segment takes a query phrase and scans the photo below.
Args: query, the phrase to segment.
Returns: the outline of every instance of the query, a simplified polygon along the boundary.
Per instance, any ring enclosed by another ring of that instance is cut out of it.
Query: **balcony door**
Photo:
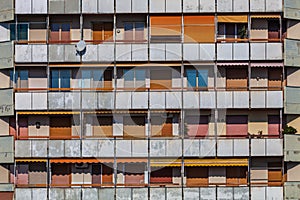
[[[97,43],[104,41],[111,40],[113,40],[113,23],[108,22],[106,23],[93,23],[93,41]]]

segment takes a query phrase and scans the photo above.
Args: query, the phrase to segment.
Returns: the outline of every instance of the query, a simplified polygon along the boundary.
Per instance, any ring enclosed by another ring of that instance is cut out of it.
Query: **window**
[[[53,23],[52,25],[51,23],[50,40],[53,41],[70,41],[70,24],[68,23]]]
[[[226,23],[219,23],[218,26],[218,39],[225,39],[229,38],[236,39],[245,39],[248,37],[247,34],[247,24],[241,23],[242,24]]]
[[[145,87],[146,71],[143,69],[124,69],[123,72],[124,84],[125,88],[136,88]]]
[[[188,85],[188,87],[207,87],[208,85],[208,70],[203,69],[199,70],[193,69],[186,69],[186,74]]]
[[[81,73],[81,80],[80,78],[78,87],[83,88],[111,88],[112,86],[112,71],[109,69],[103,70],[105,69],[89,69],[85,70],[82,70]]]
[[[141,41],[145,39],[144,34],[144,26],[145,28],[144,22],[125,22],[124,25],[124,40],[131,41],[135,41],[133,40],[140,41]]]
[[[51,88],[70,88],[71,74],[71,70],[62,70],[54,69],[56,70],[52,70],[50,74],[51,78]]]
[[[181,25],[182,23],[181,16],[151,16],[150,18],[151,38],[151,42],[181,42],[181,35],[182,29]]]
[[[10,24],[10,40],[28,40],[28,36],[29,24],[25,23],[20,23],[22,24]]]
[[[28,88],[28,69],[16,69],[15,72],[15,76],[14,78],[14,73],[11,69],[10,74],[11,85],[13,88],[14,84],[16,88]]]
[[[239,67],[233,68],[228,67],[227,69],[226,67],[226,89],[229,90],[247,90],[248,84],[248,70],[246,67],[242,67],[238,68]]]
[[[252,17],[251,15],[251,39],[256,40],[262,40],[275,39],[277,42],[280,37],[280,24],[279,20],[280,16],[270,16],[266,15],[266,16],[257,15],[253,15]]]
[[[226,118],[226,135],[229,136],[237,136],[244,137],[248,135],[248,116],[246,115],[227,115]]]

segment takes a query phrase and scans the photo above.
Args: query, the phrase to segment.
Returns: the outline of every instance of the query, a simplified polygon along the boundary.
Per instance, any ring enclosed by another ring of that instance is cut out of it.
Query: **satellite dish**
[[[86,44],[84,40],[80,40],[75,46],[76,47],[76,51],[80,54],[84,52],[86,49]]]

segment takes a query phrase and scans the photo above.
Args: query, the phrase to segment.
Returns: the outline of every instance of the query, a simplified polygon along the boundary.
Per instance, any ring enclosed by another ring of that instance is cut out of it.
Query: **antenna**
[[[80,40],[75,46],[76,50],[78,55],[83,55],[86,51],[86,44],[84,40]]]

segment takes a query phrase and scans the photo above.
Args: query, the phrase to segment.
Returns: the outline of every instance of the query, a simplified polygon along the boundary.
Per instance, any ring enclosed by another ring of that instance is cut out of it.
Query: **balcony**
[[[220,139],[215,140],[213,139],[185,139],[182,146],[182,139],[150,139],[149,143],[148,140],[134,140],[102,139],[67,140],[15,140],[15,157],[20,158],[43,158],[47,157],[54,158],[67,157],[65,158],[80,157],[88,158],[93,157],[100,157],[107,158],[111,157],[126,158],[148,157],[148,155],[153,158],[158,157],[171,158],[184,156],[187,157],[236,157],[261,156],[283,156],[283,139],[249,139]],[[249,152],[249,147],[251,144],[251,152]],[[148,151],[148,143],[150,146],[150,150]],[[114,150],[114,146],[116,146],[116,150]],[[183,156],[182,153],[182,149],[183,147]]]
[[[2,52],[0,56],[0,69],[13,68],[14,66],[14,43],[12,42],[1,42],[0,45],[0,51]]]
[[[298,2],[299,1],[289,0],[285,0],[284,3],[284,16],[285,18],[299,20],[300,18],[298,14],[299,13],[300,5]]]
[[[10,116],[14,115],[14,111],[13,96],[13,89],[0,89],[0,116]]]
[[[284,135],[284,160],[287,162],[300,162],[300,135],[286,135],[288,134]]]
[[[183,43],[183,59],[187,61],[214,61],[215,59],[215,44],[208,44],[210,43],[204,44],[194,44],[190,43],[190,44],[185,43],[184,45]]]
[[[290,200],[299,198],[300,194],[300,189],[299,191],[300,183],[300,182],[285,182],[284,185],[284,189],[285,199]]]
[[[194,199],[217,199],[217,197],[221,197],[225,199],[249,199],[249,194],[251,189],[251,200],[261,199],[261,197],[265,197],[262,199],[274,199],[283,200],[283,187],[249,187],[226,187],[212,187],[190,188],[171,188],[165,187],[167,188],[150,188],[150,200],[161,199],[181,199],[185,198]],[[38,188],[17,188],[15,192],[16,200],[21,200],[25,198],[28,200],[34,200],[38,196],[40,200],[47,200],[47,193],[49,190],[49,198],[54,199],[93,199],[97,200],[104,199],[114,199],[116,194],[116,199],[148,199],[148,188],[118,188],[115,190],[112,188],[104,188],[100,189],[94,188],[52,188],[48,189]]]
[[[10,136],[1,136],[0,139],[0,163],[14,163],[14,138]]]
[[[283,47],[282,43],[256,43],[252,42],[251,44],[250,42],[250,60],[254,61],[255,60],[282,60],[283,58]]]
[[[300,63],[299,65],[300,59],[300,42],[299,40],[295,40],[285,39],[284,44],[285,53],[284,56],[284,64],[288,66],[299,67],[300,67]]]

